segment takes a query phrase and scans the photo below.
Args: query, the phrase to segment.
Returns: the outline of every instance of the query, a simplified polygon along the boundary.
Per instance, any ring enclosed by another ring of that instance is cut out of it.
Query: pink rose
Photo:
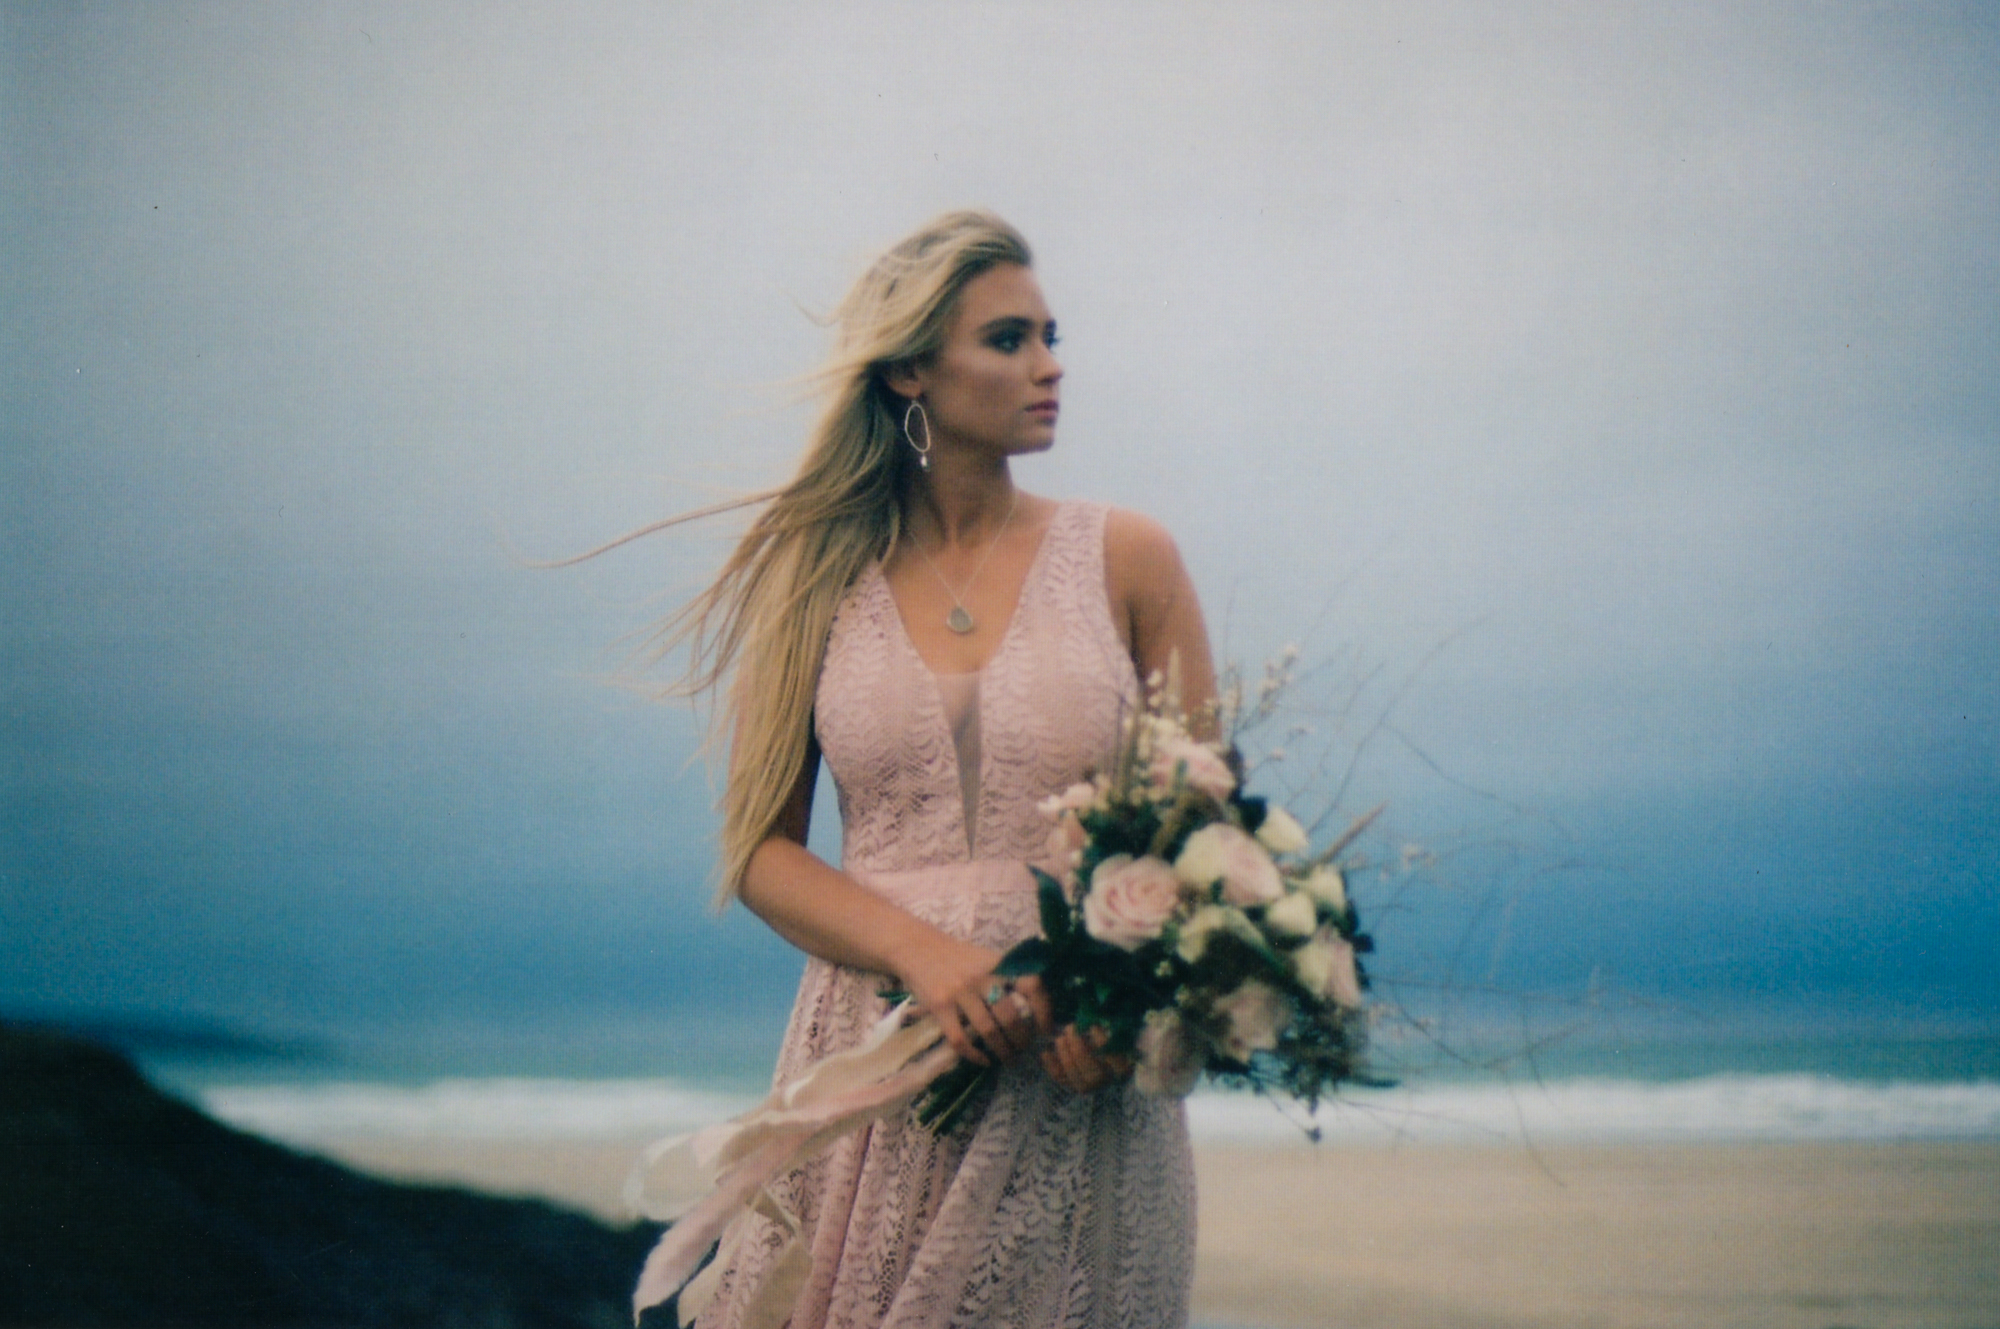
[[[1134,1073],[1135,1084],[1143,1092],[1163,1096],[1184,1097],[1193,1089],[1201,1071],[1200,1062],[1185,1023],[1176,1011],[1156,1010],[1147,1013],[1137,1044],[1137,1062]]]
[[[1207,889],[1219,881],[1223,884],[1223,897],[1228,903],[1241,907],[1271,903],[1283,895],[1283,881],[1271,857],[1251,836],[1225,822],[1214,822],[1190,835],[1174,865],[1182,880],[1199,889]]]
[[[1182,901],[1182,886],[1173,869],[1162,860],[1148,856],[1135,859],[1128,855],[1116,855],[1101,862],[1094,871],[1082,906],[1086,930],[1095,938],[1130,952],[1159,935]]]
[[[1332,972],[1326,992],[1339,1006],[1352,1010],[1360,1009],[1364,1003],[1353,948],[1348,940],[1337,935],[1332,938],[1333,959]]]
[[[1276,1048],[1279,1033],[1290,1018],[1289,1004],[1280,993],[1268,985],[1253,979],[1248,981],[1216,1002],[1213,1010],[1224,1019],[1223,1052],[1238,1063],[1247,1063],[1253,1051]]]
[[[1159,740],[1154,747],[1149,773],[1150,784],[1164,793],[1174,790],[1177,780],[1184,779],[1187,786],[1218,801],[1226,798],[1236,786],[1236,780],[1223,757],[1211,746],[1183,737],[1169,737]]]

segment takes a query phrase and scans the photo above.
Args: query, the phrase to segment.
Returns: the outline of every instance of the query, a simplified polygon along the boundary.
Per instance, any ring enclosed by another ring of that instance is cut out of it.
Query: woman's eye
[[[1022,342],[1022,335],[1017,332],[1008,332],[997,335],[992,339],[990,344],[1000,351],[1010,354],[1018,349]]]

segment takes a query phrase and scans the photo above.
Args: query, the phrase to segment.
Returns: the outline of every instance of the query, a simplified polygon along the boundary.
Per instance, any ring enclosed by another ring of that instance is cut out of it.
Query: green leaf
[[[1043,933],[1049,942],[1059,946],[1068,940],[1073,927],[1069,901],[1060,883],[1053,877],[1039,868],[1030,868],[1038,884],[1038,901]]]
[[[1047,940],[1037,937],[1018,943],[1007,952],[996,966],[995,973],[1004,977],[1018,977],[1042,974],[1048,967],[1053,956],[1053,949]]]

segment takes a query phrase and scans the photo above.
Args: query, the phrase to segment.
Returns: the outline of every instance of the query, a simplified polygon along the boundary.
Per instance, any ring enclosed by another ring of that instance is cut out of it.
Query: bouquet
[[[1285,1092],[1311,1108],[1336,1084],[1360,1077],[1366,979],[1357,957],[1373,949],[1347,896],[1339,856],[1376,814],[1359,819],[1336,843],[1316,853],[1296,818],[1243,789],[1243,764],[1234,744],[1200,741],[1189,729],[1170,681],[1128,719],[1111,769],[1046,800],[1055,873],[1035,869],[1042,933],[1011,948],[1000,965],[1002,975],[1041,977],[1058,1020],[1098,1039],[1101,1052],[1133,1059],[1137,1085],[1144,1091],[1184,1096],[1204,1072],[1223,1082]],[[780,1320],[810,1266],[797,1221],[765,1188],[773,1177],[818,1146],[917,1101],[919,1119],[940,1132],[958,1118],[993,1071],[959,1062],[934,1021],[905,1000],[892,1007],[860,1046],[824,1059],[731,1122],[654,1144],[627,1186],[636,1210],[673,1224],[648,1258],[633,1302],[637,1311],[673,1300],[684,1325],[705,1306],[757,1213],[779,1224],[782,1241],[766,1286],[770,1323]],[[1283,680],[1282,668],[1267,676],[1255,710],[1263,713]],[[1234,685],[1225,690],[1225,716],[1240,712]]]
[[[1365,1035],[1363,955],[1373,949],[1347,893],[1339,856],[1376,814],[1359,819],[1333,846],[1315,853],[1297,818],[1243,788],[1243,763],[1235,746],[1194,738],[1168,687],[1159,687],[1129,719],[1112,768],[1045,801],[1041,809],[1052,821],[1051,850],[1063,876],[1036,869],[1041,933],[1009,950],[998,969],[1003,976],[1040,976],[1058,1021],[1095,1038],[1102,1053],[1132,1059],[1139,1089],[1178,1096],[1188,1094],[1204,1071],[1221,1082],[1286,1093],[1310,1109],[1336,1084],[1359,1077]],[[919,1106],[920,1120],[945,1130],[969,1104],[990,1072],[962,1064],[935,1082]],[[1267,697],[1283,679],[1266,680]]]

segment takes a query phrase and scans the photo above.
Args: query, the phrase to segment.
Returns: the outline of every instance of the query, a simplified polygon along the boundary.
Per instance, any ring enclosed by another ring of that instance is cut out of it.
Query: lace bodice
[[[817,738],[839,790],[845,867],[866,870],[902,869],[981,859],[1029,859],[1041,856],[1049,828],[1035,804],[1081,778],[1112,754],[1121,717],[1138,692],[1135,671],[1111,618],[1105,587],[1103,507],[1068,503],[1059,508],[1033,560],[1015,612],[997,649],[977,678],[979,762],[974,830],[969,853],[961,773],[939,678],[932,674],[912,645],[879,564],[867,569],[836,614],[817,693]]]

